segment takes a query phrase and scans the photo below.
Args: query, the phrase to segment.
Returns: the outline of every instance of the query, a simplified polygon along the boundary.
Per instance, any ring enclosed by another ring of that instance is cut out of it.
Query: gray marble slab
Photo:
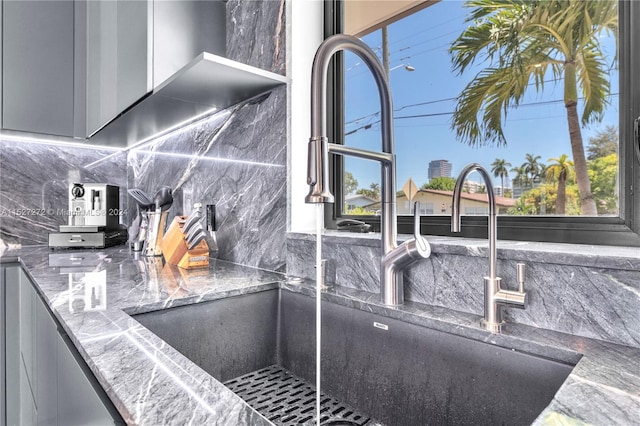
[[[121,190],[120,207],[124,212],[128,212],[126,165],[126,154],[118,150],[100,150],[90,147],[59,145],[6,140],[0,140],[0,246],[13,245],[30,245],[47,244],[49,232],[59,232],[59,225],[68,225],[68,199],[69,185],[78,182],[106,183],[119,186]],[[128,215],[122,215],[122,223],[127,223]]]
[[[260,289],[276,288],[283,278],[280,274],[221,261],[212,260],[209,268],[186,271],[171,265],[163,265],[160,259],[138,258],[121,247],[97,251],[51,251],[44,247],[32,247],[16,252],[18,258],[63,327],[127,423],[141,425],[176,424],[265,425],[270,423],[220,383],[131,318],[130,314],[162,309],[242,294]],[[87,259],[83,266],[73,265],[79,255]],[[10,252],[5,255],[8,261],[14,254]]]
[[[190,424],[257,425],[269,423],[220,383],[131,318],[130,314],[186,305],[263,290],[278,288],[314,296],[315,290],[313,281],[288,280],[280,274],[214,260],[208,269],[187,271],[150,259],[141,259],[121,247],[84,252],[85,266],[70,266],[78,251],[51,251],[43,247],[32,247],[4,253],[1,263],[20,262],[123,417],[130,424]],[[573,424],[577,421],[593,424],[633,424],[640,414],[640,349],[514,323],[502,334],[491,334],[479,327],[479,315],[411,301],[399,309],[381,306],[378,294],[341,286],[333,286],[323,292],[323,303],[336,303],[388,317],[499,346],[576,365],[573,371],[549,405],[540,415],[535,424],[552,424],[563,421]],[[86,288],[93,288],[94,304],[86,303]],[[101,295],[95,305],[95,294]],[[104,285],[104,293],[99,291],[100,285]]]
[[[516,289],[516,263],[523,262],[527,265],[525,287],[530,295],[526,310],[505,309],[507,321],[633,346],[640,347],[640,253],[636,248],[620,247],[598,247],[563,244],[498,241],[498,276],[503,277],[503,286]],[[426,237],[432,247],[432,257],[410,265],[405,272],[405,300],[448,308],[479,315],[483,314],[483,276],[488,275],[488,257],[487,242],[483,240],[436,237]],[[328,280],[342,286],[378,293],[380,286],[379,279],[380,243],[379,234],[360,235],[326,231],[323,235],[323,258],[327,258],[331,275]],[[314,280],[315,235],[294,233],[287,238],[287,274]]]
[[[162,138],[130,151],[128,157],[129,185],[153,194],[162,185],[173,187],[174,203],[169,213],[169,218],[183,214],[189,214],[196,202],[216,205],[217,239],[220,259],[272,270],[284,270],[285,255],[286,198],[286,89],[284,85],[264,95],[217,114],[205,121],[166,138]]]
[[[285,0],[248,1],[244,0],[228,0],[227,5],[227,42],[226,49],[227,57],[236,61],[284,75],[286,74],[286,26]]]

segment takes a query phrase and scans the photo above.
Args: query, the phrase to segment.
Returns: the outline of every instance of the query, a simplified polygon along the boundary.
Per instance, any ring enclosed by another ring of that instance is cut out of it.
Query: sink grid
[[[315,424],[315,410],[316,394],[315,387],[278,365],[273,365],[235,378],[223,383],[230,389],[274,424],[286,426]],[[366,426],[380,425],[368,416],[337,400],[325,394],[321,394],[321,423],[328,425],[350,425]]]

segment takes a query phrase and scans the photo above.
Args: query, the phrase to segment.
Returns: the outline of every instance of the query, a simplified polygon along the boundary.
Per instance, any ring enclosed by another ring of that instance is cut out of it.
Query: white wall
[[[289,106],[288,159],[289,169],[288,184],[289,192],[288,203],[288,230],[299,232],[312,232],[315,228],[315,220],[316,206],[303,202],[309,191],[309,187],[306,183],[307,173],[307,145],[310,134],[310,81],[313,58],[318,47],[323,39],[323,0],[294,0],[287,2],[287,56],[288,60],[287,71],[291,81],[289,88]]]

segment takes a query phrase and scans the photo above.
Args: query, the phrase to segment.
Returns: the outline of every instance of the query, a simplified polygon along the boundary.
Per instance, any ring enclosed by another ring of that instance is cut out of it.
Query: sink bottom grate
[[[315,388],[306,381],[277,365],[273,365],[235,378],[224,383],[227,387],[238,395],[251,406],[273,423],[286,426],[295,425],[315,425],[315,411],[316,393]],[[321,393],[321,424],[372,426],[379,424],[366,415],[361,413],[331,397]]]

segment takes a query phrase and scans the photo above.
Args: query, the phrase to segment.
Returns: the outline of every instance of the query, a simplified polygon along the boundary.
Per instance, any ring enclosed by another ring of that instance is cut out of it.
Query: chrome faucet
[[[460,232],[460,205],[462,189],[466,178],[471,172],[476,171],[481,175],[485,182],[488,196],[489,211],[488,226],[489,254],[489,276],[484,276],[484,318],[481,323],[485,329],[494,332],[500,332],[505,323],[502,316],[502,307],[526,308],[527,294],[524,290],[525,272],[525,263],[517,263],[517,279],[519,288],[517,292],[501,288],[501,278],[496,276],[497,262],[497,253],[496,249],[497,235],[496,205],[493,187],[488,172],[478,163],[467,164],[461,172],[455,184],[453,195],[451,232]]]
[[[397,246],[396,189],[396,164],[394,151],[392,99],[386,75],[375,53],[359,39],[349,35],[339,34],[327,38],[319,47],[313,62],[311,81],[311,135],[308,146],[308,175],[307,182],[310,186],[310,191],[304,200],[308,203],[334,203],[334,198],[329,189],[328,182],[329,177],[328,160],[329,153],[378,161],[381,165],[382,178],[381,191],[382,204],[381,221],[381,240],[382,250],[380,278],[382,303],[393,307],[404,304],[403,279],[403,268],[415,260],[429,257],[431,250],[429,244],[419,233],[419,214],[415,213],[414,237],[401,245]],[[332,56],[340,50],[351,50],[360,57],[372,73],[379,92],[381,109],[382,152],[371,151],[347,147],[343,145],[328,142],[326,135],[326,79],[329,62]]]

